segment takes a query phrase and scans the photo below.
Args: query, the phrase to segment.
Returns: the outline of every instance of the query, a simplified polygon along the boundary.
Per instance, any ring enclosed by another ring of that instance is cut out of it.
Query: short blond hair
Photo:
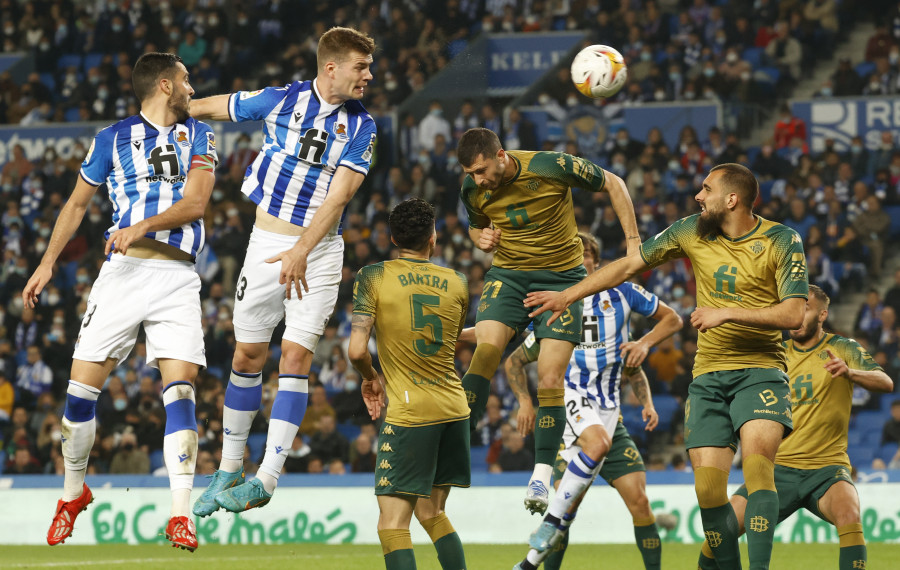
[[[343,27],[332,27],[321,36],[317,48],[317,65],[319,70],[323,69],[326,64],[333,61],[339,64],[349,58],[354,51],[368,56],[373,54],[376,48],[375,41],[366,34],[355,29]]]

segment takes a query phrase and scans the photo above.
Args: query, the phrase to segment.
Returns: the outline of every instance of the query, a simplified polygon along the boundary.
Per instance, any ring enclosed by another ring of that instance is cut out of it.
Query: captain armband
[[[214,158],[210,155],[193,155],[191,162],[191,169],[197,169],[201,170],[214,171],[215,167],[215,162]]]

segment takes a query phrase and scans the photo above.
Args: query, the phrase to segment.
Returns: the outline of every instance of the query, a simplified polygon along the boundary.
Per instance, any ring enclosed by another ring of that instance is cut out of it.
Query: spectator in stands
[[[309,404],[303,421],[299,429],[300,433],[305,436],[311,436],[317,431],[320,418],[326,415],[336,419],[336,413],[328,401],[325,389],[320,383],[313,386],[311,384]]]
[[[852,222],[853,227],[859,235],[862,242],[868,249],[870,253],[868,268],[870,277],[874,279],[880,278],[883,263],[884,247],[888,237],[891,223],[890,216],[882,209],[880,200],[874,196],[868,196],[865,203],[866,207]]]
[[[453,137],[454,143],[459,139],[466,130],[479,126],[479,119],[475,111],[474,103],[471,100],[467,99],[462,102],[459,112],[455,118],[453,124]],[[522,147],[530,149],[533,147]]]
[[[513,150],[537,150],[537,138],[534,124],[523,116],[519,110],[514,108],[509,112],[509,123],[505,131],[504,143],[504,147]]]
[[[332,415],[323,415],[318,419],[317,431],[311,436],[309,445],[313,454],[320,458],[326,463],[334,459],[338,459],[343,462],[347,461],[349,457],[349,443],[345,437],[340,433],[336,431],[335,417]]]
[[[865,53],[865,61],[869,62],[873,62],[881,58],[887,58],[893,45],[895,44],[895,40],[889,32],[887,24],[883,21],[877,21],[876,24],[875,32],[867,41]]]
[[[867,167],[867,175],[874,175],[877,171],[889,169],[893,155],[899,151],[895,143],[894,137],[892,132],[888,130],[881,131],[880,143],[877,149],[873,151],[869,154],[869,163]]]
[[[677,373],[676,368],[676,364],[681,360],[684,355],[683,351],[676,347],[675,340],[677,335],[673,335],[658,344],[656,348],[647,358],[647,363],[656,381],[670,384],[674,379]]]
[[[799,234],[801,238],[805,240],[809,233],[810,228],[817,224],[817,219],[810,213],[807,210],[805,201],[799,198],[794,198],[790,203],[790,214],[782,223],[794,230]]]
[[[112,458],[109,469],[109,474],[148,474],[150,471],[150,460],[148,454],[141,448],[137,444],[137,439],[134,433],[130,430],[126,430],[121,436],[117,447]]]
[[[833,96],[839,97],[846,96],[854,96],[862,94],[862,81],[858,74],[852,66],[851,61],[849,57],[840,57],[838,70],[834,74],[831,79],[833,87]]]
[[[355,473],[371,473],[375,471],[376,459],[377,454],[373,450],[373,441],[370,435],[366,433],[360,433],[354,441],[353,447],[350,451],[350,457],[351,471]]]
[[[787,104],[783,104],[780,109],[780,117],[775,126],[774,137],[775,147],[779,150],[788,146],[793,138],[798,137],[805,140],[807,137],[807,131],[805,122],[801,119],[792,115],[790,108]]]
[[[496,464],[492,465],[492,472],[527,471],[531,470],[534,466],[534,456],[532,452],[525,447],[525,439],[515,430],[511,429],[505,431],[503,438],[503,447],[498,457]]]
[[[369,418],[363,398],[359,389],[359,378],[357,373],[350,369],[346,374],[342,391],[336,394],[333,398],[332,405],[335,410],[337,422],[346,423],[348,422],[358,424],[368,422]]]
[[[776,179],[784,179],[791,173],[792,167],[789,162],[776,153],[771,141],[767,141],[761,148],[759,153],[753,163],[753,169],[761,181],[766,181]]]
[[[883,302],[885,306],[889,306],[893,308],[896,314],[900,314],[900,269],[897,269],[894,274],[894,284],[885,294]]]
[[[433,150],[435,146],[435,137],[442,134],[447,141],[451,138],[451,127],[449,122],[443,116],[443,108],[439,100],[432,100],[430,104],[428,114],[418,123],[419,144],[419,148],[429,152]]]
[[[775,23],[776,37],[766,46],[765,53],[774,63],[781,73],[779,83],[786,80],[790,86],[801,79],[802,46],[799,41],[790,35],[790,29],[788,23],[782,20]]]
[[[6,466],[5,473],[11,475],[24,475],[41,473],[41,466],[37,459],[33,457],[30,449],[26,446],[17,446],[13,455]]]
[[[877,289],[870,289],[867,294],[865,302],[860,308],[857,314],[854,325],[855,336],[870,339],[881,328],[881,313],[883,306]]]
[[[891,403],[890,410],[891,417],[885,422],[882,433],[882,444],[891,443],[900,443],[900,399],[896,399]]]
[[[0,430],[9,424],[15,400],[15,392],[13,386],[8,380],[4,372],[0,369]],[[2,440],[0,440],[0,445],[2,445]]]
[[[27,350],[27,362],[20,366],[17,372],[17,383],[20,399],[26,406],[32,406],[40,395],[52,389],[53,377],[50,368],[42,361],[40,349],[36,346],[29,346]]]

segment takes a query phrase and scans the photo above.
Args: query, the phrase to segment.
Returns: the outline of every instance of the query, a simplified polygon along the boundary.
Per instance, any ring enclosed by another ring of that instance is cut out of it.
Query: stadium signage
[[[378,507],[369,484],[365,486],[331,487],[279,487],[279,499],[262,508],[237,515],[221,512],[204,519],[195,518],[200,544],[298,544],[302,543],[355,544],[379,544],[376,528]],[[77,521],[74,534],[66,544],[136,544],[163,543],[163,526],[168,515],[169,491],[163,487],[97,488],[98,500]],[[534,522],[527,516],[513,516],[521,510],[520,487],[480,485],[474,488],[455,490],[447,504],[448,515],[457,529],[464,529],[469,542],[486,544],[518,543],[533,530]],[[59,489],[8,489],[0,489],[3,512],[16,515],[0,516],[0,535],[5,543],[42,544],[46,535],[47,510],[34,505],[52,506],[58,498]],[[630,514],[614,490],[606,485],[597,485],[588,495],[578,515],[583,531],[573,530],[572,543],[628,543],[633,541]],[[655,484],[647,487],[654,513],[672,513],[678,521],[674,529],[661,531],[662,541],[672,543],[697,543],[703,540],[703,530],[693,486],[686,484]],[[900,483],[863,483],[858,485],[864,531],[868,542],[897,542],[900,538]],[[798,512],[776,527],[775,540],[779,542],[836,543],[838,539],[835,529],[808,513]],[[430,544],[429,536],[417,525],[411,525],[412,539],[417,544]]]
[[[563,59],[579,41],[585,37],[585,32],[549,32],[547,33],[512,34],[492,34],[487,40],[488,82],[489,92],[502,92],[508,94],[523,92]]]
[[[871,150],[878,149],[882,130],[891,131],[895,140],[900,136],[900,101],[895,97],[866,97],[862,98],[847,98],[819,99],[796,101],[792,102],[792,113],[807,123],[810,149],[814,152],[821,152],[825,147],[825,140],[829,138],[834,139],[836,149],[842,151],[848,150],[853,136],[861,136],[866,147]]]

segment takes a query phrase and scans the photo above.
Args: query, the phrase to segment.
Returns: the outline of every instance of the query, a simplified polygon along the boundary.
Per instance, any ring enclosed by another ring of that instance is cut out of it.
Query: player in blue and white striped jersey
[[[96,429],[95,410],[99,392],[114,367],[129,355],[142,324],[146,334],[148,364],[159,368],[163,379],[163,400],[167,413],[163,452],[172,491],[171,517],[164,534],[175,545],[192,551],[197,547],[196,532],[189,511],[198,443],[193,382],[205,361],[199,292],[201,283],[192,263],[205,242],[202,217],[214,184],[217,158],[214,135],[208,126],[188,116],[192,90],[187,71],[180,58],[168,53],[147,53],[137,60],[133,73],[134,92],[141,102],[141,113],[100,130],[85,158],[76,186],[60,214],[41,262],[23,291],[23,302],[32,308],[51,277],[58,256],[81,222],[96,187],[105,182],[113,205],[112,225],[107,232],[107,258],[92,288],[74,352],[65,412],[62,421],[62,451],[65,462],[64,490],[48,534],[48,544],[61,544],[72,532],[75,518],[93,499],[84,479]]]
[[[194,505],[193,513],[205,517],[221,507],[238,512],[266,504],[272,496],[285,460],[306,410],[308,391],[308,376],[315,347],[335,306],[343,263],[342,216],[345,208],[367,175],[372,158],[376,133],[374,120],[359,102],[372,75],[370,71],[375,44],[366,34],[347,28],[332,28],[321,36],[317,49],[318,73],[314,79],[255,91],[216,96],[196,101],[192,106],[195,117],[234,121],[263,120],[264,145],[247,172],[241,191],[257,205],[255,224],[237,286],[233,317],[236,345],[223,416],[224,439],[221,463],[209,487]],[[250,426],[261,402],[261,373],[273,331],[283,318],[285,322],[278,389],[271,415],[265,455],[255,480],[244,483],[243,457]]]
[[[630,454],[638,454],[624,428],[618,430],[621,382],[624,376],[632,385],[635,395],[644,407],[643,416],[649,430],[656,426],[657,418],[646,379],[639,367],[651,348],[681,328],[682,320],[673,309],[639,286],[626,282],[619,286],[584,298],[582,339],[575,349],[565,376],[566,427],[563,440],[566,449],[559,454],[570,464],[557,484],[557,489],[541,527],[532,537],[532,549],[518,568],[533,569],[550,554],[549,542],[561,539],[572,521],[582,495],[603,467],[612,447],[627,449]],[[623,497],[633,517],[637,542],[648,569],[659,568],[660,549],[652,512],[646,497],[643,466],[635,464],[623,468],[617,464],[610,474],[602,473]],[[526,435],[529,427],[534,425],[534,409],[522,371],[524,363],[537,360],[539,348],[532,334],[510,355],[506,367],[510,385],[519,400],[517,426],[520,433]],[[589,274],[598,269],[599,245],[592,235],[579,231],[584,247],[584,265]],[[631,313],[641,314],[657,321],[654,327],[640,339],[629,342]],[[655,544],[655,548],[645,548],[644,544]]]

